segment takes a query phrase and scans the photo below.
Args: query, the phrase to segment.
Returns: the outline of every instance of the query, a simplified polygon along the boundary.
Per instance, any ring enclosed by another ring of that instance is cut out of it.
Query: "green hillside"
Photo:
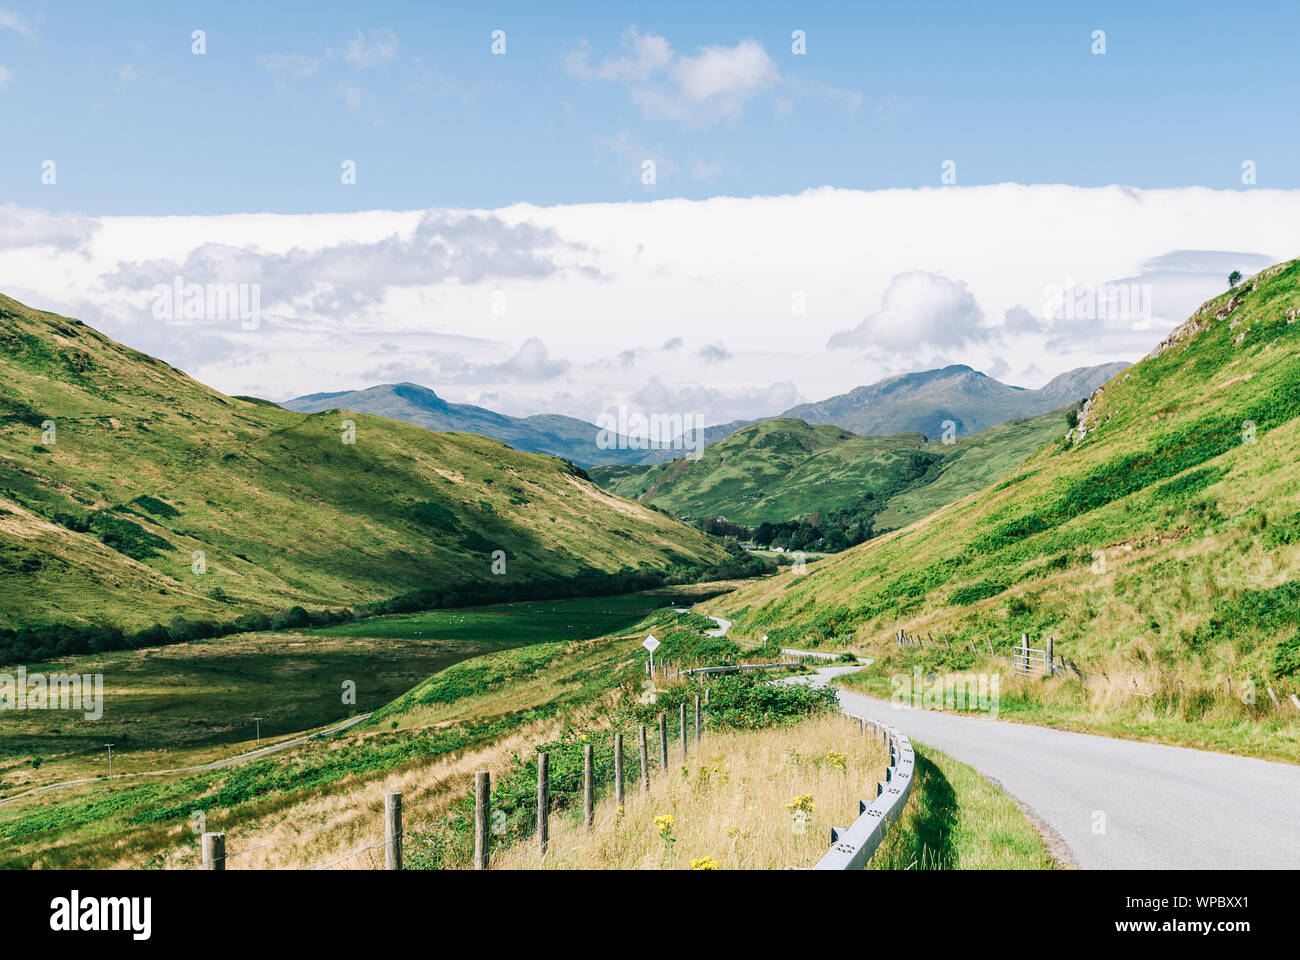
[[[723,440],[705,448],[698,462],[685,458],[653,467],[603,466],[590,471],[594,480],[618,495],[647,502],[682,517],[697,520],[725,516],[728,521],[748,526],[777,523],[817,515],[823,519],[841,512],[863,522],[868,530],[893,529],[977,490],[1014,469],[1026,457],[1067,431],[1065,410],[993,427],[972,438],[960,437],[951,446],[913,433],[867,438],[830,425],[811,425],[797,419],[777,418],[740,429]]]
[[[729,556],[717,543],[666,516],[602,492],[571,464],[556,458],[517,452],[492,439],[464,434],[436,434],[416,426],[333,409],[306,416],[269,404],[223,396],[162,362],[110,340],[76,320],[36,311],[0,296],[0,627],[57,622],[93,622],[134,628],[183,616],[221,621],[252,610],[275,611],[298,605],[354,605],[424,589],[476,583],[537,583],[598,571],[714,564]],[[493,552],[507,555],[504,575],[492,572]]]
[[[902,434],[886,437],[860,437],[838,427],[808,424],[798,419],[776,418],[745,427],[703,450],[698,461],[685,457],[635,473],[624,467],[621,478],[608,480],[612,492],[651,503],[684,518],[699,519],[724,515],[728,521],[747,525],[798,518],[819,510],[848,507],[864,500],[883,502],[898,486],[915,481],[944,458],[944,447],[917,434]],[[608,471],[599,471],[594,478],[610,477]]]
[[[890,655],[897,628],[953,637],[953,647],[926,648],[934,666],[963,669],[982,657],[964,641],[1009,646],[1011,637],[1055,635],[1058,653],[1077,661],[1102,691],[1119,689],[1197,717],[1225,682],[1260,684],[1273,682],[1283,703],[1300,675],[1300,402],[1300,260],[1273,267],[1209,302],[1142,361],[1099,388],[1080,413],[1080,430],[1038,452],[1013,475],[906,528],[818,564],[807,576],[751,584],[710,605],[747,628],[789,641],[841,637]]]
[[[1071,406],[1037,416],[1010,421],[990,427],[971,437],[957,437],[955,446],[942,448],[949,451],[936,474],[928,474],[921,483],[907,489],[890,499],[875,520],[877,529],[890,530],[905,526],[1000,479],[1016,470],[1024,460],[1047,444],[1062,439],[1067,431],[1067,413],[1075,407]]]

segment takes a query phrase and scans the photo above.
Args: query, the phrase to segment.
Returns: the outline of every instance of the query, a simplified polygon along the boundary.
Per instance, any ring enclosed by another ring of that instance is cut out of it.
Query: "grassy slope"
[[[1150,704],[1168,704],[1182,723],[1199,721],[1209,708],[1229,710],[1205,698],[1227,676],[1260,684],[1269,676],[1281,696],[1297,688],[1300,554],[1300,373],[1300,261],[1272,268],[1203,306],[1161,352],[1121,374],[1096,393],[1083,413],[1088,435],[1075,445],[1053,443],[1031,458],[1016,475],[914,524],[817,565],[806,577],[765,580],[714,602],[713,610],[788,643],[851,636],[858,645],[894,657],[890,639],[898,627],[1008,645],[1021,633],[1056,636],[1058,652],[1079,662],[1104,689],[1134,691]],[[949,652],[928,648],[929,668],[965,669],[980,660],[957,644]],[[1279,711],[1271,721],[1275,736],[1294,743],[1296,723]],[[1257,707],[1221,719],[1226,726],[1259,718]]]
[[[1015,470],[1025,459],[1053,440],[1060,439],[1066,433],[1065,410],[1057,410],[1036,417],[1014,420],[991,427],[971,437],[959,437],[953,450],[943,461],[939,475],[890,499],[886,507],[875,519],[878,529],[896,529],[907,525],[992,483]]]
[[[507,579],[532,580],[678,560],[719,561],[725,554],[705,537],[651,510],[613,498],[554,458],[516,452],[496,441],[465,434],[435,434],[412,425],[338,411],[306,415],[221,395],[163,363],[118,344],[76,321],[32,310],[0,296],[0,623],[11,625],[66,620],[91,620],[139,627],[177,614],[224,620],[247,608],[282,609],[292,605],[350,605],[440,583],[489,579],[492,550],[507,551]],[[98,530],[80,534],[55,520],[57,515],[97,515]],[[133,558],[101,542],[103,531],[115,529],[136,544]],[[206,575],[190,572],[195,550],[206,553]],[[356,443],[342,443],[343,420],[356,423]],[[43,443],[43,422],[57,426],[56,443]],[[232,601],[210,598],[217,587]]]
[[[720,443],[706,447],[699,461],[680,460],[654,467],[605,466],[591,470],[592,478],[617,495],[653,504],[682,517],[697,518],[724,515],[731,521],[749,525],[798,519],[816,510],[850,508],[868,494],[886,504],[874,520],[877,528],[894,529],[983,487],[1014,469],[1023,459],[1065,431],[1064,410],[1051,413],[994,426],[973,437],[960,437],[954,445],[924,441],[918,434],[898,434],[887,437],[862,437],[833,426],[808,424],[794,419],[774,419],[741,429]]]
[[[852,505],[869,492],[878,497],[923,473],[949,449],[937,443],[927,443],[920,434],[899,434],[888,437],[860,437],[834,426],[810,425],[799,420],[776,418],[745,427],[720,442],[705,447],[698,462],[683,458],[639,472],[618,469],[611,490],[625,497],[641,499],[682,517],[697,518],[724,515],[732,522],[752,525],[765,521],[780,521],[805,516],[814,510]]]

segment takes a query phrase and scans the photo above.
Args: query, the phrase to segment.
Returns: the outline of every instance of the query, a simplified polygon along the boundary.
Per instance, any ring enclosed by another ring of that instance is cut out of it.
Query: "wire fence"
[[[708,711],[708,688],[658,715],[656,724],[638,724],[635,729],[605,731],[598,739],[587,733],[547,745],[548,749],[518,758],[503,781],[494,788],[489,770],[475,773],[473,791],[440,815],[413,826],[403,826],[403,800],[401,792],[386,792],[383,812],[363,834],[360,845],[329,854],[306,865],[303,869],[489,869],[492,849],[530,841],[537,845],[539,858],[544,858],[550,841],[572,830],[590,831],[596,827],[595,804],[598,795],[614,797],[616,810],[631,790],[649,791],[650,783],[699,748]],[[358,817],[347,822],[321,825],[292,835],[242,848],[228,849],[226,832],[204,832],[201,837],[199,865],[187,869],[220,870],[239,866],[241,858],[340,832],[340,847],[357,836]]]

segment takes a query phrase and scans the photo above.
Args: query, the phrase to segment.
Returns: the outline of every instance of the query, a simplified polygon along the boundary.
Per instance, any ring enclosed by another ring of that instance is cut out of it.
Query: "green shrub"
[[[958,588],[951,594],[950,603],[956,605],[968,605],[1001,593],[1007,589],[1008,584],[991,580],[981,580],[979,582]]]

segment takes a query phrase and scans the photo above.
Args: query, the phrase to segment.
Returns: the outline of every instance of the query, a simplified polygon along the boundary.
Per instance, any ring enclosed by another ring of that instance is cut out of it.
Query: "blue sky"
[[[409,381],[511,414],[565,413],[592,421],[615,407],[719,422],[770,415],[900,373],[960,363],[1031,388],[1073,367],[1140,358],[1239,270],[1247,275],[1300,252],[1300,127],[1295,120],[1300,4],[1098,3],[383,3],[116,5],[0,0],[0,292],[81,320],[226,392],[275,398]],[[179,316],[168,290],[218,290],[231,283],[257,292],[256,316]],[[1127,304],[1116,310],[1065,311],[1074,301]],[[342,183],[344,161],[355,163],[356,184]],[[496,30],[505,31],[505,55],[492,53]]]
[[[1241,163],[1254,160],[1260,187],[1300,186],[1295,57],[1300,5],[1179,3],[654,3],[474,4],[380,3],[113,5],[2,0],[0,111],[7,137],[0,159],[1,201],[101,216],[500,207],[520,200],[543,205],[638,199],[786,194],[824,185],[867,190],[938,185],[943,161],[955,162],[958,185],[1050,183],[1241,189]],[[711,47],[734,48],[745,40],[758,45],[767,62],[749,87],[682,111],[672,65]],[[638,78],[611,65],[633,56],[629,30],[642,40],[661,37],[670,52],[662,72]],[[340,163],[357,162],[356,186],[340,185]],[[657,162],[653,188],[638,179],[645,157]],[[205,30],[207,54],[191,54],[191,31]],[[505,30],[506,55],[492,56],[490,33]],[[806,31],[807,54],[791,53],[791,31]],[[1090,52],[1092,30],[1106,31],[1106,55]],[[56,185],[41,184],[41,163],[57,164]],[[586,50],[585,74],[572,59]]]

